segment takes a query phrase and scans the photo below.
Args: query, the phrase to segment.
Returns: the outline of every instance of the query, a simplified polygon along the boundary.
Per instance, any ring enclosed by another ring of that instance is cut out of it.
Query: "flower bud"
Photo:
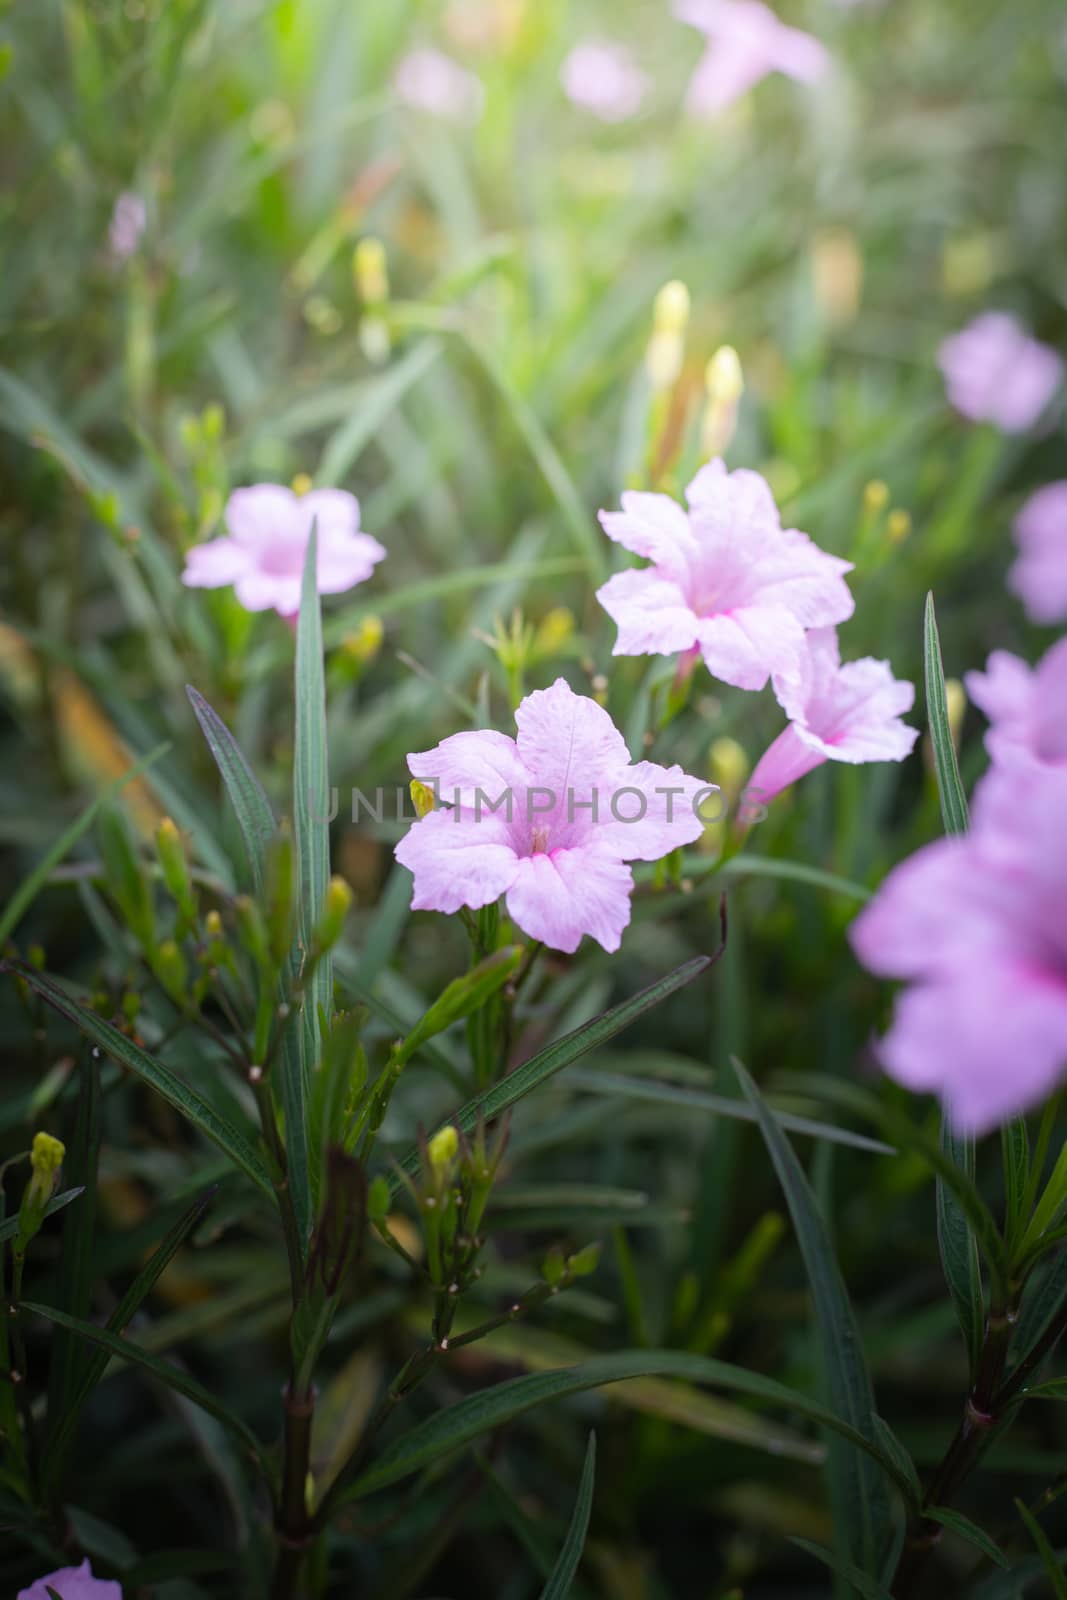
[[[330,951],[341,936],[345,920],[354,900],[353,891],[344,879],[335,875],[330,878],[326,890],[322,914],[314,934],[315,947],[321,952]]]
[[[58,1184],[59,1171],[66,1152],[62,1142],[40,1130],[34,1137],[30,1154],[31,1176],[23,1194],[18,1215],[18,1228],[13,1247],[16,1256],[21,1257],[43,1222],[46,1208]]]
[[[291,481],[292,492],[301,498],[313,489],[313,479],[305,472],[300,472],[295,475]]]
[[[188,968],[184,955],[175,940],[166,940],[161,943],[156,953],[155,964],[155,971],[168,995],[174,1000],[180,1003],[186,999],[188,980]]]
[[[417,816],[420,820],[434,810],[436,802],[433,789],[416,780],[412,780],[409,786],[412,800]]]
[[[446,1124],[428,1141],[427,1152],[431,1168],[436,1176],[443,1177],[449,1173],[457,1157],[459,1145],[458,1131],[453,1124]]]
[[[536,630],[534,641],[534,654],[539,658],[553,659],[572,638],[575,631],[575,617],[568,607],[553,607],[541,621]]]
[[[653,328],[655,333],[681,335],[686,331],[690,315],[691,301],[689,290],[683,280],[673,279],[664,284],[656,295],[653,308]]]
[[[588,1276],[595,1272],[599,1264],[601,1252],[601,1246],[599,1242],[592,1242],[571,1256],[567,1260],[567,1268],[572,1278],[580,1278]]]
[[[870,515],[874,515],[882,511],[888,502],[889,496],[889,489],[885,482],[879,479],[872,479],[866,485],[863,492],[864,511]]]
[[[706,456],[720,456],[733,439],[736,427],[739,402],[744,389],[743,375],[739,356],[733,346],[723,345],[713,354],[705,370],[705,384],[707,400],[702,426],[702,449]]]
[[[156,832],[157,855],[165,885],[178,906],[183,918],[192,919],[195,915],[195,905],[185,852],[180,833],[172,818],[163,817]]]
[[[234,904],[238,935],[242,947],[258,967],[266,966],[269,961],[269,952],[267,930],[259,906],[249,895],[240,895],[235,899]]]
[[[211,402],[205,408],[201,415],[201,427],[204,440],[210,443],[216,443],[221,440],[225,430],[225,410],[219,402]]]
[[[357,292],[364,303],[369,306],[379,306],[390,298],[386,250],[381,240],[371,235],[359,240],[353,254],[353,273]]]
[[[896,508],[889,515],[886,525],[886,536],[894,545],[902,543],[910,534],[912,526],[912,519],[910,514],[906,509]]]
[[[367,1214],[370,1221],[376,1223],[383,1221],[388,1216],[391,1200],[389,1184],[384,1176],[379,1175],[372,1180],[369,1186],[367,1196]]]
[[[713,742],[709,754],[709,770],[712,783],[720,789],[728,805],[732,807],[743,787],[750,770],[750,764],[746,753],[737,741],[724,735]]]

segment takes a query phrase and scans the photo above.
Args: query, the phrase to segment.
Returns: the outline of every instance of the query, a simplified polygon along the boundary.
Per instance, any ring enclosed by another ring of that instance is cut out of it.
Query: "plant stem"
[[[296,1594],[301,1568],[315,1534],[307,1506],[307,1490],[315,1396],[313,1387],[299,1394],[291,1381],[287,1387],[285,1401],[285,1430],[282,1486],[276,1521],[278,1552],[270,1600],[289,1600]]]

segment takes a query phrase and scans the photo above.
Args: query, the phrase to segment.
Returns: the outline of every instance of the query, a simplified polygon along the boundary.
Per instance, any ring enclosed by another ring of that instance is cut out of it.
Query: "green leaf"
[[[259,1152],[234,1125],[220,1115],[199,1093],[102,1018],[45,975],[20,962],[0,962],[0,969],[15,971],[58,1012],[75,1024],[84,1035],[121,1065],[133,1072],[163,1097],[225,1153],[256,1185],[273,1198],[274,1193],[269,1172]]]
[[[47,1217],[64,1208],[84,1193],[84,1186],[75,1186],[53,1197],[45,1207],[44,1216]],[[17,1214],[0,1223],[0,1243],[4,1243],[18,1232],[19,1218]]]
[[[986,1557],[1005,1570],[1009,1569],[1010,1564],[998,1545],[985,1531],[964,1515],[949,1507],[924,1507],[924,1517],[938,1523],[951,1530],[981,1551]]]
[[[135,1278],[108,1320],[107,1331],[121,1334],[201,1218],[215,1191],[211,1189],[197,1200],[169,1231]],[[64,1408],[49,1415],[50,1430],[44,1463],[45,1475],[54,1479],[60,1476],[67,1448],[76,1428],[82,1408],[106,1370],[108,1355],[106,1351],[97,1351],[85,1366],[79,1382]]]
[[[1025,1214],[1030,1168],[1030,1148],[1026,1118],[1020,1117],[1004,1125],[1001,1131],[1005,1192],[1005,1232],[1010,1251],[1014,1249],[1025,1223]]]
[[[621,1004],[555,1042],[521,1065],[486,1093],[474,1098],[445,1120],[466,1132],[475,1126],[480,1115],[487,1121],[501,1114],[571,1063],[614,1037],[639,1017],[697,978],[713,964],[715,957],[701,956],[691,960]],[[404,1172],[413,1173],[419,1169],[419,1152],[415,1149],[403,1160]],[[389,1180],[394,1193],[401,1187],[401,1179],[394,1173]]]
[[[946,833],[956,835],[966,832],[968,824],[968,807],[961,780],[949,722],[941,650],[932,593],[928,593],[924,612],[924,670],[927,713],[941,805],[943,822]]]
[[[80,1082],[74,1135],[65,1159],[67,1176],[84,1189],[82,1203],[66,1215],[63,1225],[57,1288],[61,1308],[79,1317],[88,1314],[92,1296],[97,1209],[97,1188],[101,1101],[100,1064],[91,1052],[84,1052],[79,1068]],[[47,1401],[49,1417],[64,1414],[85,1368],[86,1352],[66,1333],[55,1337],[50,1354]]]
[[[158,746],[103,791],[56,840],[38,863],[22,881],[8,900],[0,917],[0,946],[8,939],[27,910],[45,886],[51,874],[91,826],[100,808],[118,795],[120,791],[166,753],[171,747],[165,743]]]
[[[595,1477],[596,1439],[595,1432],[590,1434],[572,1518],[557,1561],[541,1594],[540,1600],[567,1600],[583,1553],[592,1507]]]
[[[96,1345],[112,1357],[140,1368],[217,1419],[249,1453],[266,1474],[267,1462],[263,1446],[244,1422],[227,1408],[209,1391],[189,1376],[184,1370],[148,1353],[138,1345],[110,1331],[66,1314],[57,1309],[34,1302],[24,1301],[22,1305],[25,1311],[38,1316]]]
[[[911,1488],[881,1449],[821,1404],[777,1381],[715,1359],[670,1349],[604,1355],[572,1367],[518,1377],[486,1389],[434,1414],[388,1444],[379,1457],[354,1483],[341,1491],[332,1508],[388,1486],[544,1402],[627,1379],[660,1376],[717,1386],[793,1410],[849,1440],[874,1458],[906,1496]]]
[[[829,1549],[805,1538],[792,1535],[789,1542],[813,1556],[829,1569],[845,1579],[864,1600],[894,1600],[889,1591],[850,1562],[843,1559]]]
[[[1015,1343],[1018,1352],[1028,1353],[1045,1332],[1053,1318],[1067,1301],[1067,1248],[1061,1248],[1047,1265],[1039,1265],[1025,1287]]]
[[[320,603],[317,585],[317,530],[313,524],[305,557],[297,633],[294,687],[295,743],[293,785],[294,840],[297,868],[297,942],[303,956],[313,949],[315,932],[324,908],[330,868],[329,822],[325,821],[330,809],[327,756],[326,701]],[[314,1213],[312,1165],[309,1152],[307,1100],[311,1074],[321,1057],[320,1014],[328,1018],[332,1011],[332,962],[326,955],[317,964],[304,993],[297,1029],[289,1032],[290,1047],[282,1058],[287,1165],[293,1208],[302,1249],[310,1235]],[[290,1048],[295,1034],[299,1039],[299,1052]],[[313,1176],[317,1187],[317,1162]]]
[[[258,891],[263,887],[266,849],[277,828],[270,803],[253,769],[226,725],[194,687],[187,685],[186,692],[219,771],[236,816],[243,838],[254,885]]]
[[[1060,1401],[1067,1401],[1067,1378],[1057,1378],[1026,1388],[1023,1392],[1026,1399],[1042,1399]]]
[[[431,1039],[484,1005],[514,974],[526,953],[522,945],[509,945],[491,954],[460,977],[450,982],[397,1047],[396,1058],[405,1063]]]
[[[797,1157],[750,1075],[736,1058],[730,1058],[743,1092],[756,1112],[762,1134],[791,1213],[812,1294],[826,1381],[835,1411],[873,1445],[880,1439],[873,1390],[859,1331],[823,1217]],[[835,1491],[835,1518],[843,1544],[854,1561],[867,1573],[880,1570],[881,1545],[892,1522],[884,1483],[874,1474],[870,1462],[839,1448],[830,1457],[831,1484]]]
[[[938,1243],[942,1267],[964,1340],[972,1381],[977,1372],[984,1332],[985,1312],[978,1246],[968,1219],[952,1189],[938,1175],[935,1198]],[[973,1183],[974,1175],[974,1140],[954,1137],[947,1120],[942,1118],[939,1144],[945,1154]]]
[[[333,486],[340,483],[360,454],[407,391],[417,383],[438,357],[442,348],[439,340],[430,338],[414,346],[397,362],[368,386],[359,403],[328,438],[315,477],[316,486]]]
[[[1054,1594],[1058,1600],[1067,1600],[1067,1575],[1044,1531],[1029,1509],[1021,1499],[1016,1498],[1015,1504],[1020,1516],[1031,1536]]]

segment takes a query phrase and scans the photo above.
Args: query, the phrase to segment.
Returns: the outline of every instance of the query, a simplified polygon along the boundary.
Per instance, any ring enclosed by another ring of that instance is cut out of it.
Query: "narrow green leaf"
[[[636,1019],[697,978],[713,964],[715,957],[701,956],[691,960],[621,1004],[555,1042],[523,1064],[483,1095],[473,1098],[446,1120],[466,1132],[474,1127],[480,1115],[487,1121],[498,1116],[571,1063],[614,1037]],[[402,1163],[404,1171],[413,1174],[419,1167],[418,1150],[409,1153]],[[394,1174],[390,1180],[394,1192],[400,1187],[401,1179]]]
[[[901,1479],[894,1463],[872,1442],[819,1402],[768,1377],[710,1358],[670,1349],[620,1353],[594,1358],[576,1366],[519,1377],[485,1389],[427,1418],[386,1446],[376,1461],[339,1495],[333,1508],[399,1481],[489,1431],[543,1403],[622,1380],[652,1376],[671,1377],[732,1390],[797,1412],[820,1426],[833,1430],[873,1457],[907,1497],[911,1486]]]
[[[1025,1287],[1015,1342],[1017,1353],[1024,1355],[1032,1349],[1045,1332],[1053,1318],[1067,1301],[1067,1248],[1062,1248],[1047,1264],[1039,1264]]]
[[[596,1433],[590,1433],[587,1449],[572,1518],[557,1561],[541,1594],[541,1600],[567,1600],[583,1553],[592,1507],[595,1477]]]
[[[986,1557],[1005,1570],[1009,1569],[1010,1564],[998,1545],[985,1531],[964,1515],[950,1508],[934,1506],[923,1509],[925,1518],[935,1521],[954,1532],[981,1551]]]
[[[941,650],[932,593],[927,593],[924,615],[924,670],[927,713],[944,825],[947,834],[956,835],[966,832],[968,824],[968,811],[949,722]]]
[[[22,962],[0,962],[0,970],[15,971],[56,1010],[76,1025],[84,1035],[122,1066],[133,1072],[163,1097],[213,1142],[259,1187],[273,1198],[274,1191],[268,1170],[259,1152],[234,1125],[224,1118],[195,1090],[174,1074],[171,1069],[149,1055],[145,1051],[48,977]]]
[[[967,1217],[951,1188],[938,1175],[935,1196],[937,1232],[941,1263],[964,1341],[972,1380],[976,1374],[982,1345],[985,1316],[980,1263],[977,1242]],[[971,1182],[974,1178],[974,1144],[972,1139],[956,1138],[946,1119],[941,1119],[940,1148]]]
[[[199,1198],[169,1231],[135,1278],[108,1320],[107,1330],[120,1335],[148,1296],[164,1271],[200,1220],[214,1192],[210,1190]],[[65,1408],[49,1415],[50,1430],[44,1462],[45,1475],[54,1481],[61,1475],[65,1454],[76,1429],[82,1408],[104,1373],[109,1359],[106,1351],[98,1350],[89,1360]]]
[[[1067,1401],[1067,1377],[1049,1380],[1024,1390],[1025,1398],[1030,1399],[1034,1398],[1058,1401]]]
[[[855,1592],[866,1600],[894,1600],[889,1591],[850,1562],[843,1559],[827,1548],[805,1538],[793,1535],[788,1542],[810,1554],[829,1569],[845,1579]]]
[[[1030,1148],[1026,1118],[1020,1117],[1004,1125],[1001,1131],[1005,1192],[1005,1233],[1010,1251],[1014,1249],[1025,1224],[1026,1199],[1030,1168]]]
[[[55,1196],[47,1203],[44,1215],[48,1217],[64,1208],[84,1193],[84,1186],[75,1186]],[[4,1243],[18,1232],[19,1218],[17,1214],[0,1223],[0,1243]]]
[[[1057,1600],[1067,1600],[1067,1574],[1043,1529],[1029,1509],[1021,1499],[1016,1498],[1015,1504],[1021,1518],[1030,1534]]]
[[[277,828],[270,803],[253,769],[226,725],[194,687],[187,685],[186,692],[219,771],[236,816],[243,838],[254,885],[258,891],[263,886],[266,849]]]
[[[109,1356],[143,1369],[150,1375],[216,1418],[257,1461],[264,1472],[268,1469],[264,1449],[249,1427],[238,1417],[230,1411],[209,1391],[176,1366],[148,1353],[138,1345],[108,1330],[39,1303],[23,1301],[23,1309],[48,1321],[98,1346]]]
[[[835,1411],[873,1445],[880,1439],[873,1390],[858,1328],[824,1220],[807,1179],[791,1147],[753,1080],[737,1058],[730,1058],[743,1092],[756,1112],[762,1134],[791,1213],[812,1294],[826,1381]],[[892,1525],[885,1485],[874,1473],[869,1462],[839,1448],[831,1453],[830,1467],[842,1542],[851,1559],[868,1573],[880,1570],[881,1543]]]
[[[61,1308],[76,1316],[87,1316],[92,1298],[97,1207],[97,1178],[100,1141],[101,1067],[93,1052],[85,1051],[79,1066],[80,1081],[75,1129],[65,1160],[67,1176],[84,1190],[81,1204],[64,1217],[57,1287]],[[57,1334],[50,1353],[48,1384],[48,1414],[53,1417],[65,1413],[86,1365],[86,1351],[68,1334]]]
[[[158,746],[103,791],[56,840],[37,864],[16,888],[0,915],[0,946],[6,941],[46,884],[52,872],[66,857],[77,842],[91,826],[100,808],[110,802],[126,786],[166,753],[171,747],[165,743]]]
[[[341,482],[361,452],[379,429],[382,423],[411,387],[415,385],[439,356],[442,347],[439,339],[429,338],[414,346],[398,361],[366,388],[358,406],[349,413],[327,440],[315,478],[317,486],[334,486]]]

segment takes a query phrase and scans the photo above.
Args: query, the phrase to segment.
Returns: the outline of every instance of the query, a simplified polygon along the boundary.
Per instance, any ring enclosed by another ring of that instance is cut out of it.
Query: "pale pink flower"
[[[914,703],[914,685],[893,678],[889,662],[865,658],[841,664],[835,629],[811,630],[794,669],[775,677],[775,693],[791,721],[759,760],[747,787],[764,803],[826,760],[857,764],[873,761],[900,761],[910,753],[919,733],[899,719]]]
[[[579,43],[569,52],[561,67],[561,83],[568,98],[605,122],[616,122],[628,119],[638,112],[650,85],[650,78],[635,62],[629,48],[611,41],[593,39]]]
[[[812,85],[827,72],[832,58],[826,48],[814,36],[783,24],[769,7],[758,0],[674,0],[674,15],[705,33],[708,44],[690,82],[686,98],[687,111],[696,117],[711,118],[727,108],[772,72],[779,72],[795,80]]]
[[[136,192],[124,191],[116,198],[109,226],[109,244],[112,256],[116,262],[125,261],[136,252],[147,223],[147,210],[143,200]]]
[[[645,761],[631,763],[628,748],[607,712],[559,678],[550,688],[527,695],[516,711],[517,739],[492,731],[461,732],[407,759],[412,774],[446,802],[415,823],[396,848],[396,859],[414,873],[413,909],[453,913],[463,906],[477,910],[504,895],[509,916],[526,935],[560,951],[573,952],[586,933],[609,951],[616,950],[630,918],[631,860],[654,860],[700,837],[705,824],[697,814],[697,802],[714,791],[676,766],[667,768]]]
[[[393,80],[393,87],[399,98],[410,107],[450,121],[472,124],[480,119],[484,106],[485,90],[480,78],[443,53],[431,47],[420,47],[406,54],[397,66]]]
[[[85,1559],[79,1567],[68,1567],[59,1569],[36,1580],[31,1586],[20,1591],[16,1600],[49,1600],[48,1589],[52,1589],[63,1600],[122,1600],[121,1585],[116,1581],[98,1579],[93,1576],[89,1560]]]
[[[1020,597],[1031,620],[1045,625],[1067,620],[1067,479],[1039,488],[1024,504],[1015,520],[1013,532],[1021,554],[1008,573],[1008,586]]]
[[[992,723],[984,741],[994,760],[1028,759],[1047,764],[1067,763],[1067,636],[1052,646],[1035,668],[1008,652],[999,649],[990,655],[985,673],[971,671],[964,676],[969,697]]]
[[[991,423],[1005,433],[1024,433],[1037,422],[1061,384],[1065,364],[1054,350],[1031,337],[1017,320],[1007,313],[994,311],[981,314],[962,331],[942,341],[937,357],[951,405],[968,420]]]
[[[860,960],[875,973],[909,983],[897,1001],[892,1025],[878,1051],[888,1074],[912,1090],[936,1093],[959,1132],[980,1134],[1041,1103],[1062,1081],[1067,1063],[1067,849],[1067,766],[997,760],[974,792],[969,833],[927,846],[895,869],[851,927],[850,938]]]
[[[794,671],[806,629],[843,622],[853,611],[853,600],[843,577],[852,564],[822,552],[803,532],[783,529],[770,489],[761,475],[743,468],[730,473],[718,459],[703,467],[687,488],[688,513],[667,495],[638,492],[623,493],[621,513],[600,512],[600,520],[607,535],[654,565],[617,574],[599,589],[596,597],[618,626],[616,656],[699,651],[713,676],[746,690],[761,690],[772,674]]]
[[[312,524],[317,528],[317,583],[320,594],[341,593],[364,581],[386,553],[377,540],[359,531],[359,503],[351,493],[336,489],[319,489],[300,496],[282,485],[262,484],[234,491],[226,505],[225,518],[230,535],[188,549],[182,580],[187,586],[210,588],[233,586],[239,603],[248,611],[275,610],[287,620],[299,612],[302,573]]]

